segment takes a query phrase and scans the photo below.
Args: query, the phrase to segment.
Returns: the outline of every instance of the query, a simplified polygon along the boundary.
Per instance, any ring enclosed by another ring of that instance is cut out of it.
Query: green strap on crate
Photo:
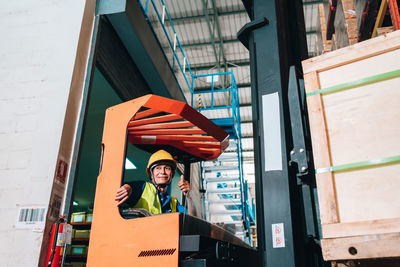
[[[318,94],[327,94],[335,92],[349,89],[369,84],[387,80],[395,78],[400,76],[400,69],[393,71],[384,73],[368,77],[354,81],[337,85],[319,90],[307,93],[306,94],[307,97]]]
[[[345,171],[353,169],[356,169],[370,167],[379,165],[390,164],[400,162],[400,156],[392,156],[394,157],[390,157],[373,160],[359,162],[341,165],[328,167],[324,168],[320,168],[315,170],[315,173],[318,174],[326,172]]]

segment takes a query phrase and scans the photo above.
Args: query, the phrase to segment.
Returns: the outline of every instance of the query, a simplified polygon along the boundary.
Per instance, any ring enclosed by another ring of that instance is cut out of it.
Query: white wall
[[[0,267],[37,266],[43,233],[39,231],[15,229],[19,205],[32,205],[47,206],[49,202],[66,108],[85,2],[84,0],[65,1],[59,0],[43,0],[39,1],[25,0],[12,1],[1,0],[0,16],[0,157]]]

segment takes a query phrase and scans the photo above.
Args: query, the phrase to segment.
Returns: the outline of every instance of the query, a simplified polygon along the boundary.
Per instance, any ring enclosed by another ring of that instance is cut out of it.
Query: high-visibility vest
[[[153,214],[161,214],[162,210],[160,200],[156,188],[152,183],[146,182],[145,187],[140,198],[133,208],[143,208],[152,213]],[[177,210],[177,200],[174,196],[170,196],[171,200],[170,199],[171,212],[176,212]]]

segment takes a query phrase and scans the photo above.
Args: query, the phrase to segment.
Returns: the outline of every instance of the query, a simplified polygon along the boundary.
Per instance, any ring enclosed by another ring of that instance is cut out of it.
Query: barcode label
[[[24,206],[26,207],[20,207],[17,220],[16,228],[21,229],[26,229],[40,227],[44,226],[45,219],[46,213],[46,207],[28,207]]]
[[[39,222],[43,222],[44,220],[44,216],[45,208],[36,208],[32,209],[21,209],[20,211],[19,220],[17,221],[22,222],[32,223]]]

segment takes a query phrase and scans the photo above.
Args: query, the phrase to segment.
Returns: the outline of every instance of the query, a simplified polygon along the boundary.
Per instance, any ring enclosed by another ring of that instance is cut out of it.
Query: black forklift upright
[[[307,139],[307,122],[304,102],[302,98],[304,87],[302,83],[302,70],[301,61],[308,57],[302,0],[242,0],[251,21],[238,32],[238,38],[249,51],[252,97],[252,106],[256,184],[258,253],[260,266],[273,267],[310,267],[325,266],[321,256],[319,245],[318,225],[315,214],[316,203],[313,192],[315,188],[312,158],[306,151],[310,151],[310,143]]]

